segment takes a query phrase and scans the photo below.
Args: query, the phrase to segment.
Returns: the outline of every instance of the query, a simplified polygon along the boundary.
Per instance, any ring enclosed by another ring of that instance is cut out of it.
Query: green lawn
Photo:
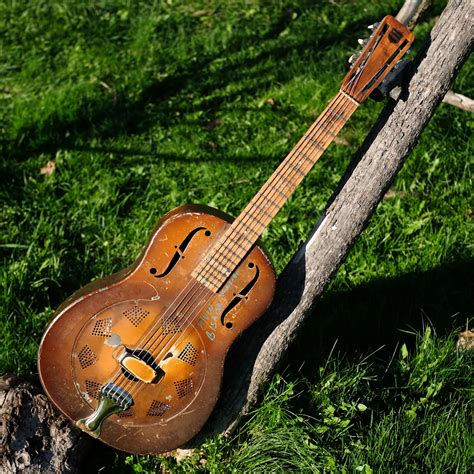
[[[208,204],[236,216],[335,93],[347,69],[347,59],[357,48],[357,38],[367,35],[366,26],[399,9],[402,1],[273,1],[133,2],[119,0],[90,2],[6,2],[0,5],[0,118],[1,152],[0,285],[0,372],[33,373],[38,342],[52,312],[68,295],[92,279],[111,273],[133,262],[159,217],[172,208],[188,202]],[[289,356],[285,370],[268,387],[264,401],[232,439],[211,438],[195,456],[177,465],[170,459],[115,456],[110,470],[154,470],[161,463],[172,470],[245,471],[330,471],[467,472],[473,463],[468,440],[472,413],[472,356],[455,351],[455,334],[472,317],[474,286],[471,172],[473,119],[470,114],[442,104],[368,227],[343,265]],[[359,109],[340,135],[344,139],[332,145],[270,226],[263,239],[279,273],[309,233],[352,157],[383,106],[370,101]],[[415,30],[417,51],[445,4],[437,1]],[[453,89],[474,97],[472,58],[463,68]],[[56,166],[51,176],[39,172],[51,159]]]

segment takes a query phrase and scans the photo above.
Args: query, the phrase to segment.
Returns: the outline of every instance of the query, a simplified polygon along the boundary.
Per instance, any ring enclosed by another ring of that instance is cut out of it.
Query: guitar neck
[[[327,107],[281,163],[255,196],[227,230],[218,240],[203,260],[193,272],[192,276],[214,292],[218,291],[262,234],[271,221],[314,165],[356,109],[360,104],[341,90],[330,102]]]

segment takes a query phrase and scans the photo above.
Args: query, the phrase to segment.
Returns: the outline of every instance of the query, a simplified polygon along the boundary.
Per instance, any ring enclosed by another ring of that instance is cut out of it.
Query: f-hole
[[[232,321],[225,321],[227,314],[239,304],[242,300],[247,299],[247,296],[250,291],[255,285],[259,277],[260,272],[259,267],[252,262],[251,261],[248,265],[249,268],[255,268],[255,275],[239,293],[235,294],[233,298],[224,310],[222,314],[220,319],[222,325],[229,329],[233,327]]]
[[[153,267],[150,269],[150,273],[156,278],[162,278],[168,275],[171,271],[174,268],[181,258],[185,258],[184,253],[194,236],[200,231],[204,231],[205,236],[209,237],[211,235],[211,231],[210,231],[204,227],[199,227],[192,230],[184,239],[179,246],[176,245],[174,246],[176,250],[167,267],[162,274],[157,274],[157,269]]]

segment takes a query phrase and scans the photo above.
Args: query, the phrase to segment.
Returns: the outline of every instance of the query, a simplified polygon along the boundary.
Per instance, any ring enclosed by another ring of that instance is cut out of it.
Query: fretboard
[[[254,245],[268,225],[339,132],[359,104],[341,90],[331,101],[323,112],[299,141],[233,223],[217,241],[191,275],[214,292],[218,291]]]

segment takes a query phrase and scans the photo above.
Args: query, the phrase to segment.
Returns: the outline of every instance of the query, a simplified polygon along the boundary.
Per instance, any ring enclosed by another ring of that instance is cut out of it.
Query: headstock
[[[350,96],[358,102],[362,103],[380,83],[393,68],[410,47],[414,40],[414,35],[402,24],[392,16],[386,16],[377,27],[363,50],[355,61],[342,83],[341,90]]]

